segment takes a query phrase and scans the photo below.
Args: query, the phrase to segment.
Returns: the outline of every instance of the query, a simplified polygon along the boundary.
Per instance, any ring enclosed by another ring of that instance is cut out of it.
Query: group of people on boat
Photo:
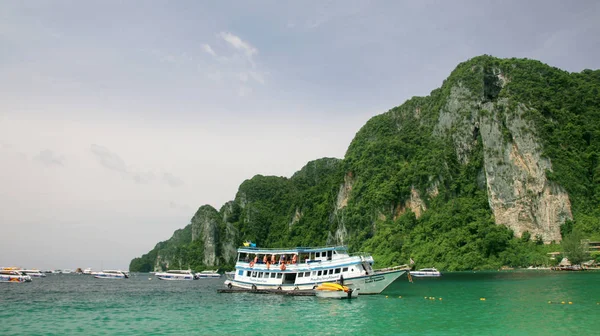
[[[264,254],[261,259],[259,254],[255,254],[253,259],[250,261],[250,254],[247,254],[244,260],[245,262],[249,262],[251,268],[256,264],[266,264],[267,269],[269,269],[271,265],[279,265],[281,269],[285,269],[285,265],[294,264],[298,263],[298,258],[296,254],[291,255],[281,254],[279,257],[279,261],[277,261],[277,256],[273,253],[269,258],[269,254]]]

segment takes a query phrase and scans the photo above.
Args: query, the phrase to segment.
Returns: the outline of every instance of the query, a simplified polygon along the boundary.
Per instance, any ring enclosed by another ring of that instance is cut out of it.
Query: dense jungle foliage
[[[479,56],[459,65],[439,88],[426,97],[415,97],[385,113],[372,118],[356,134],[343,160],[323,159],[312,161],[290,178],[258,175],[242,183],[234,201],[219,210],[220,221],[232,224],[238,232],[235,241],[219,240],[219,244],[240,245],[242,241],[251,240],[264,247],[312,246],[339,243],[349,245],[351,250],[372,252],[378,267],[406,263],[412,256],[418,267],[435,266],[443,270],[494,269],[504,266],[517,267],[552,264],[546,253],[563,250],[556,244],[543,244],[541,237],[533,237],[527,232],[517,239],[507,227],[495,223],[488,199],[481,135],[475,132],[467,163],[460,160],[448,134],[438,134],[435,130],[440,114],[448,103],[452,88],[457,86],[468,89],[475,105],[505,99],[510,105],[504,113],[511,113],[519,103],[528,107],[527,117],[535,124],[535,137],[540,140],[543,156],[552,160],[552,171],[546,171],[546,176],[568,191],[574,217],[560,228],[564,238],[578,237],[600,241],[600,70],[585,70],[580,73],[569,73],[534,60],[520,59],[499,59],[489,56]],[[165,258],[200,270],[206,266],[201,264],[202,239],[192,242],[190,224],[167,241],[160,243],[149,253],[133,260],[130,267],[133,272],[151,270]],[[414,191],[419,193],[427,209],[420,217],[404,206]],[[234,261],[221,259],[213,268],[231,268]]]

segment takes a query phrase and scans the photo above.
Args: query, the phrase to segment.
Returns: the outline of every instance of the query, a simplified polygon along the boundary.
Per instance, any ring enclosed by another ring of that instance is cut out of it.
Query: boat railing
[[[376,272],[384,272],[398,270],[410,270],[410,266],[406,264],[402,265],[400,265],[386,268],[373,270]]]

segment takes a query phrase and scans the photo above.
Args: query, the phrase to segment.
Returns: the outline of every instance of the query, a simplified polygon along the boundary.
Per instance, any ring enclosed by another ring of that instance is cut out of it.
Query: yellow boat
[[[337,283],[323,283],[315,288],[315,296],[323,298],[330,298],[345,299],[356,298],[358,295],[359,289],[357,288],[354,289]]]

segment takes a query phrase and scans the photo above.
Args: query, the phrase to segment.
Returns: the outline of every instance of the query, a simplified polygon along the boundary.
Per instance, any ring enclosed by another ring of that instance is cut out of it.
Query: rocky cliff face
[[[446,105],[440,114],[434,133],[439,136],[449,136],[452,140],[457,156],[462,163],[468,163],[475,142],[480,137],[483,145],[485,181],[490,205],[497,223],[510,227],[519,238],[526,230],[533,236],[539,236],[546,242],[561,241],[560,227],[565,221],[572,218],[571,208],[568,195],[564,189],[546,178],[545,171],[553,171],[550,159],[542,157],[542,141],[537,135],[535,124],[523,116],[530,110],[523,104],[511,104],[510,99],[506,98],[490,101],[481,99],[464,87],[457,85],[452,88]],[[497,69],[498,79],[506,79]]]
[[[219,232],[219,225],[221,217],[217,211],[212,207],[208,205],[204,205],[198,209],[191,221],[192,229],[192,242],[200,239],[202,242],[204,247],[203,254],[203,265],[213,266],[218,265],[217,252],[218,254],[218,246],[220,241]]]

